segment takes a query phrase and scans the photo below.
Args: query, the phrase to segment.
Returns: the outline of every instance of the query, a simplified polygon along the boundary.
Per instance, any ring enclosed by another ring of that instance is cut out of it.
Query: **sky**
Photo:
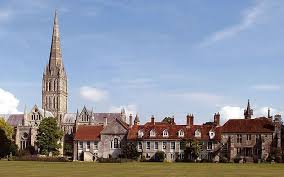
[[[249,98],[256,116],[266,116],[268,107],[272,109],[272,114],[283,113],[284,85],[284,59],[284,1],[278,0],[240,0],[236,1],[218,0],[181,0],[177,1],[167,0],[83,0],[79,1],[71,0],[52,1],[48,0],[26,0],[20,1],[10,0],[4,1],[0,0],[0,114],[15,113],[23,112],[25,107],[30,110],[34,104],[41,106],[41,89],[42,75],[49,58],[54,12],[58,9],[58,14],[63,60],[67,72],[69,93],[68,98],[68,112],[75,112],[81,109],[84,105],[96,112],[119,112],[123,106],[128,113],[138,113],[142,122],[149,121],[152,114],[160,121],[166,116],[174,116],[177,123],[185,123],[185,118],[188,113],[194,114],[196,123],[212,121],[214,113],[221,112],[222,122],[230,118],[243,118],[243,111]]]

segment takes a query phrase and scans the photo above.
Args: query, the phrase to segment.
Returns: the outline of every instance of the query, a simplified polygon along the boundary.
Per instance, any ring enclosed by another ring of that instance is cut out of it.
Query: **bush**
[[[163,162],[165,158],[165,153],[163,151],[159,151],[155,153],[155,155],[148,161],[155,162]]]
[[[214,161],[212,160],[207,159],[203,159],[199,162],[204,163],[212,163]]]
[[[20,161],[37,161],[52,162],[70,162],[67,158],[63,157],[48,157],[32,156],[18,156],[20,157],[15,157],[11,160]]]
[[[243,160],[239,157],[235,157],[237,158],[234,158],[234,163],[239,163],[241,161],[239,160]]]
[[[224,157],[220,157],[220,158],[219,162],[222,163],[228,163],[228,161],[229,163],[228,158]]]

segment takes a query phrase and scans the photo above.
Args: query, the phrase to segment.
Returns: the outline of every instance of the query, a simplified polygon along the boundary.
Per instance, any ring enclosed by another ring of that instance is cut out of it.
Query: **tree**
[[[153,157],[152,157],[150,161],[159,162],[163,162],[165,158],[165,152],[161,151],[157,151]]]
[[[12,152],[12,155],[15,155],[17,151],[18,148],[17,145],[8,138],[5,132],[1,127],[0,129],[0,158],[2,158],[6,156],[11,154]]]
[[[6,135],[8,139],[12,140],[13,133],[14,131],[13,127],[8,124],[5,120],[4,118],[0,118],[0,128],[4,130]]]
[[[126,142],[122,144],[122,148],[123,152],[122,152],[124,157],[128,159],[136,159],[138,158],[140,154],[137,149],[137,142]]]
[[[54,156],[55,155],[59,153],[59,148],[61,148],[61,145],[60,140],[61,140],[63,136],[63,132],[61,131],[55,118],[49,117],[42,120],[37,131],[37,135],[36,140],[37,138],[37,144],[40,149],[40,154],[47,155],[49,155],[51,152]]]
[[[68,143],[65,143],[64,146],[64,152],[66,156],[72,156],[73,154],[73,148],[72,144]]]
[[[200,149],[199,142],[195,140],[191,140],[193,141],[189,141],[186,146],[185,149],[184,154],[185,152],[185,158],[186,160],[190,160],[192,159],[187,159],[191,156],[195,161],[199,156],[200,152]]]

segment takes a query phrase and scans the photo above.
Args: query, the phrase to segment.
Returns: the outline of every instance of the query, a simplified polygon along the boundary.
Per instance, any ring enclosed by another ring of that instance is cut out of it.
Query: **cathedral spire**
[[[248,100],[247,109],[244,110],[244,115],[245,119],[251,119],[251,118],[253,114],[253,109],[251,109],[250,104],[250,100]]]
[[[62,56],[60,42],[60,35],[59,30],[57,10],[55,11],[54,20],[53,28],[52,39],[50,52],[49,63],[49,69],[53,68],[54,67],[61,67],[63,66],[62,61]]]

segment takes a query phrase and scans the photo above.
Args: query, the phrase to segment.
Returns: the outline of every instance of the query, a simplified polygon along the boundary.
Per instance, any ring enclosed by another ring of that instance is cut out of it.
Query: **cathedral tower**
[[[53,114],[58,120],[60,124],[65,113],[67,113],[67,77],[62,60],[62,56],[60,44],[59,28],[58,23],[57,12],[55,12],[53,30],[51,46],[50,52],[49,61],[47,65],[43,74],[42,87],[42,108],[53,113]]]

